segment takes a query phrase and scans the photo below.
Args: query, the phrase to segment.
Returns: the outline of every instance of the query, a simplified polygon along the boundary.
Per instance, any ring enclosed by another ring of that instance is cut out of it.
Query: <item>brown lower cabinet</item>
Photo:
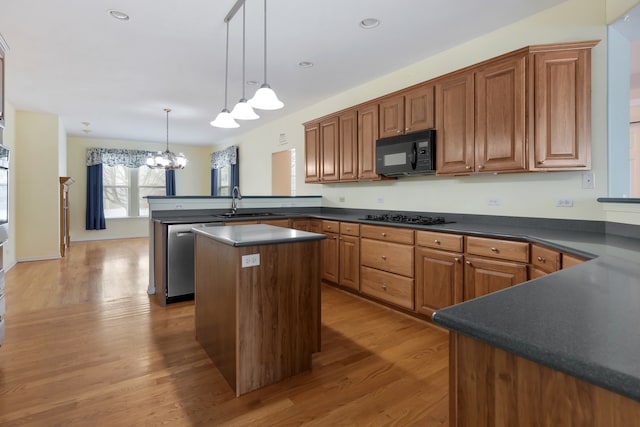
[[[434,311],[463,301],[463,282],[464,274],[462,254],[420,247],[416,247],[415,252],[416,271],[415,276],[415,312],[431,317]]]
[[[468,300],[501,290],[523,282],[527,280],[527,265],[519,263],[500,261],[475,257],[467,257],[465,263],[464,286],[464,301]]]

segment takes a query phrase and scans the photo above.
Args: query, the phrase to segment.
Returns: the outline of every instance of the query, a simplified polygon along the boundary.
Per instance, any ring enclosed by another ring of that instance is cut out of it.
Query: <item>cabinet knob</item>
[[[498,249],[496,247],[492,247],[489,249],[493,252],[498,252]]]
[[[465,169],[469,170],[473,168],[469,165],[467,165],[466,164]]]
[[[384,237],[386,237],[386,233],[384,232],[383,232],[380,234]]]
[[[411,128],[410,127],[406,127],[405,130],[405,131],[409,131]]]
[[[456,263],[460,263],[461,259],[459,257],[455,257],[454,260]]]
[[[484,169],[484,165],[478,165],[478,169]]]
[[[381,286],[381,287],[385,292],[387,289],[387,285],[383,283]]]
[[[471,262],[470,261],[466,261],[467,266],[468,265],[471,265]]]
[[[388,258],[384,255],[383,255],[380,257],[384,260],[385,260]]]
[[[327,226],[327,229],[331,229],[331,226]]]
[[[544,262],[542,263],[546,262],[545,258],[544,258],[540,256],[538,256],[537,259],[539,262]]]
[[[544,160],[540,160],[539,162],[538,160],[538,164],[544,164]]]
[[[435,244],[439,245],[442,243],[437,239],[435,239],[434,242]]]

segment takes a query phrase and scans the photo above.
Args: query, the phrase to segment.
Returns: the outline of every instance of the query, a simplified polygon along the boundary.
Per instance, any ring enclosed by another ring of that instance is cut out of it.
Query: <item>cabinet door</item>
[[[474,80],[473,73],[468,72],[463,74],[443,79],[436,84],[436,170],[439,175],[454,174],[463,174],[473,172],[474,166]]]
[[[319,155],[319,122],[305,126],[305,182],[309,183],[314,182],[320,182]]]
[[[415,250],[416,273],[415,292],[415,308],[416,312],[431,316],[434,311],[463,301],[463,271],[462,254],[435,250],[418,247]]]
[[[339,284],[351,288],[355,290],[359,290],[360,251],[360,239],[357,237],[345,235],[341,235],[339,239]]]
[[[341,115],[339,119],[339,177],[340,181],[350,181],[357,180],[358,176],[358,141],[357,114],[356,110],[352,110]]]
[[[339,242],[337,234],[327,233],[327,238],[321,241],[321,275],[322,279],[337,284],[339,279]]]
[[[379,175],[375,173],[375,146],[379,135],[378,124],[378,103],[358,109],[358,178],[362,180],[373,179],[379,179]]]
[[[479,258],[468,258],[465,262],[464,285],[464,301],[482,296],[523,282],[527,280],[527,269],[525,264],[512,263]]]
[[[408,133],[422,130],[435,128],[435,107],[434,94],[435,90],[433,85],[425,85],[414,89],[405,93],[404,96],[405,107],[404,116],[404,132]]]
[[[339,121],[338,116],[321,122],[320,125],[320,149],[321,181],[338,181],[339,177],[338,169],[339,153]]]
[[[475,72],[476,113],[475,130],[475,167],[477,172],[488,171],[521,171],[526,168],[525,107],[525,84],[526,56],[515,57],[485,66]]]
[[[533,104],[535,129],[533,138],[534,144],[534,157],[530,168],[539,170],[568,169],[590,169],[591,165],[590,151],[591,141],[591,114],[590,107],[591,85],[590,67],[591,57],[590,49],[559,51],[537,53],[533,55],[533,92],[534,100]]]
[[[404,108],[404,96],[400,95],[396,95],[380,102],[379,111],[379,134],[380,138],[395,136],[404,132],[404,119],[405,115]]]

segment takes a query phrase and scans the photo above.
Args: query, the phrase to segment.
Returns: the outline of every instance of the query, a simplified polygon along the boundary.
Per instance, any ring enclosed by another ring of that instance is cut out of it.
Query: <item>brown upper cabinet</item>
[[[435,127],[434,95],[434,86],[431,84],[426,84],[404,91],[380,101],[379,114],[379,137],[383,138],[427,129],[431,129]]]
[[[530,118],[534,124],[530,138],[533,142],[531,149],[530,170],[585,170],[591,168],[590,148],[591,144],[591,50],[598,42],[585,42],[568,45],[566,50],[535,51],[530,58],[532,94],[531,107],[534,116]]]
[[[569,170],[589,170],[591,166],[591,50],[599,41],[565,43],[529,46],[482,62],[318,120],[305,124],[305,144],[306,174],[306,182],[328,182],[381,179],[375,172],[375,143],[377,139],[432,128],[436,128],[436,175],[463,175],[477,173],[500,173]],[[333,121],[324,129],[325,121]]]

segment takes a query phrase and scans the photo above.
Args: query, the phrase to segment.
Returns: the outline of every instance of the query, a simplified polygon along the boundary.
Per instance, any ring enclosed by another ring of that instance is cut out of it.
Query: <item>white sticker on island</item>
[[[260,265],[260,253],[256,254],[243,255],[242,258],[241,264],[242,268],[256,266]]]

